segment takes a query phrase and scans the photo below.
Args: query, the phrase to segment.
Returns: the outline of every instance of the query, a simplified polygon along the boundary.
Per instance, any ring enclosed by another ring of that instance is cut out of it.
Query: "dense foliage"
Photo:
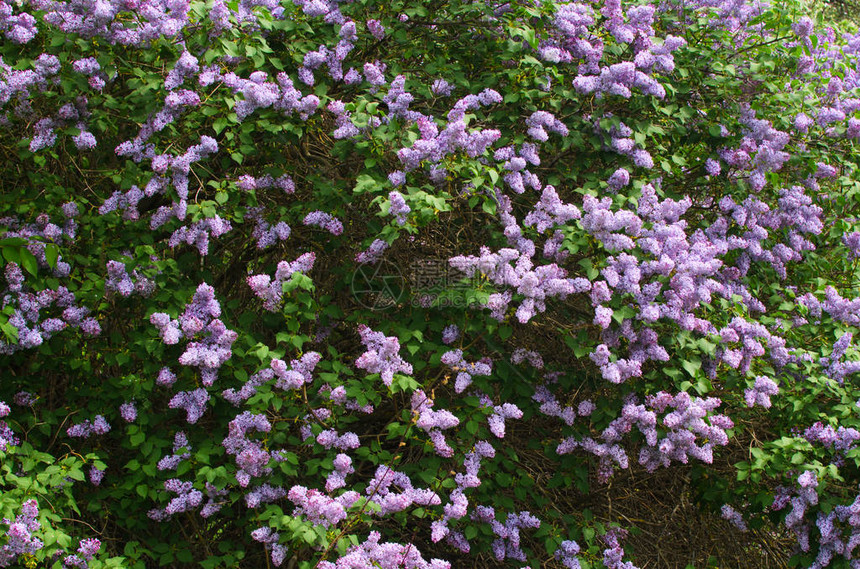
[[[369,0],[0,0],[0,244],[3,268],[0,355],[0,566],[109,567],[449,567],[483,554],[511,567],[633,567],[637,552],[623,550],[626,527],[605,527],[588,512],[556,508],[549,491],[592,493],[625,469],[687,468],[701,504],[742,529],[767,527],[794,536],[797,567],[860,567],[860,552],[860,359],[851,335],[860,327],[860,244],[858,146],[860,135],[860,36],[818,25],[791,3],[731,0],[534,2]],[[526,454],[544,462],[540,480],[522,464]],[[730,444],[746,445],[747,455],[724,465]]]

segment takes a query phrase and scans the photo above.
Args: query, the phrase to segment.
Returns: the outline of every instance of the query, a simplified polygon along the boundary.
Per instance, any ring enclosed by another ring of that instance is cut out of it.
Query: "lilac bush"
[[[799,2],[728,1],[590,2],[224,0],[33,0],[0,4],[0,142],[5,167],[0,176],[0,359],[0,566],[105,567],[456,567],[491,558],[498,566],[633,568],[643,555],[623,519],[604,520],[549,496],[554,488],[584,500],[617,480],[619,471],[672,472],[688,481],[698,506],[740,531],[764,529],[792,536],[795,567],[860,567],[860,355],[853,340],[860,327],[858,169],[860,124],[860,38],[850,27],[821,25]],[[542,456],[548,488],[528,474],[523,452]]]

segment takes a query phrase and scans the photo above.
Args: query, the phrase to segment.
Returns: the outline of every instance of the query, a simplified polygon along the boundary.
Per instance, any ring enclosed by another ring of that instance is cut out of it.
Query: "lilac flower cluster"
[[[0,549],[0,567],[8,567],[22,555],[32,555],[44,546],[43,541],[32,534],[41,531],[41,526],[38,520],[38,503],[31,499],[21,504],[21,513],[17,515],[13,522],[4,517],[1,522],[9,528],[5,531],[6,542]]]
[[[824,300],[822,301],[817,299],[813,293],[806,293],[798,298],[798,303],[808,309],[809,315],[816,319],[820,319],[822,312],[826,313],[835,321],[855,326],[860,325],[860,298],[850,299],[844,298],[833,286],[829,286],[825,289]]]
[[[522,144],[518,152],[514,146],[507,146],[497,149],[494,153],[494,159],[501,164],[502,169],[508,172],[503,177],[505,184],[518,194],[524,193],[527,186],[538,191],[541,187],[540,179],[528,169],[528,163],[538,167],[541,163],[537,146],[533,143],[527,142]]]
[[[28,391],[24,391],[22,390],[15,394],[13,400],[16,405],[24,407],[33,407],[38,400],[38,396]],[[0,417],[4,416],[4,413],[2,411],[2,406],[0,406]]]
[[[171,479],[164,482],[164,488],[169,492],[176,494],[164,508],[159,508],[151,509],[147,515],[152,519],[156,521],[166,521],[176,514],[194,510],[202,503],[203,497],[203,493],[193,487],[193,482],[184,482],[178,479]]]
[[[535,392],[532,397],[534,401],[540,404],[539,411],[547,416],[559,418],[569,426],[572,426],[577,416],[577,411],[570,405],[562,407],[555,396],[546,385],[540,385],[535,388]],[[586,404],[591,402],[586,400],[580,403],[579,408],[580,412],[579,414],[585,416],[590,414],[591,408]]]
[[[609,529],[601,538],[607,547],[603,550],[603,564],[608,569],[639,569],[631,562],[623,562],[624,551],[620,541],[628,535],[628,531],[618,527]]]
[[[860,231],[855,231],[853,232],[844,234],[842,237],[842,243],[849,248],[849,253],[848,258],[852,260],[855,259],[860,258]]]
[[[174,435],[173,454],[166,455],[161,458],[157,464],[158,471],[169,470],[175,470],[181,461],[190,458],[190,446],[185,433],[180,431]]]
[[[364,325],[360,325],[358,331],[366,350],[355,362],[355,366],[371,374],[378,373],[386,386],[391,386],[395,373],[412,374],[413,369],[411,365],[402,359],[399,354],[400,344],[396,337],[386,337],[383,333],[374,331]]]
[[[442,336],[442,342],[447,345],[450,345],[459,339],[461,332],[458,326],[452,324],[447,326],[443,329]]]
[[[281,565],[285,559],[287,551],[286,547],[279,543],[280,538],[280,534],[269,527],[261,527],[251,532],[252,538],[257,541],[266,545],[267,549],[271,546],[271,556],[272,562],[276,567]]]
[[[92,538],[81,540],[76,554],[70,554],[64,557],[63,562],[64,567],[75,567],[81,569],[85,569],[89,567],[89,563],[99,551],[101,547],[101,543],[98,539]]]
[[[744,397],[748,407],[752,407],[756,405],[760,405],[765,408],[771,408],[771,403],[770,396],[778,394],[779,390],[778,386],[771,378],[764,376],[758,376],[755,380],[754,386],[745,390]]]
[[[540,143],[548,140],[548,135],[547,131],[566,137],[569,133],[567,126],[553,115],[546,111],[535,111],[525,121],[528,128],[527,134]]]
[[[261,504],[272,503],[286,497],[286,491],[281,487],[274,487],[268,484],[264,483],[245,494],[245,503],[248,508],[257,508]]]
[[[293,516],[304,516],[308,521],[327,528],[338,524],[347,518],[347,510],[361,497],[356,491],[347,491],[334,498],[314,489],[309,489],[303,486],[295,485],[288,491],[287,498],[296,505]]]
[[[309,351],[304,354],[297,360],[291,360],[289,369],[284,361],[274,358],[270,361],[270,366],[277,380],[275,384],[275,388],[286,390],[299,389],[305,384],[309,384],[313,382],[312,372],[321,359],[321,355],[317,352]]]
[[[860,361],[841,361],[849,347],[853,347],[851,342],[854,334],[847,332],[840,337],[833,345],[833,349],[830,355],[819,359],[819,363],[828,377],[836,381],[841,385],[844,383],[846,377],[854,374],[860,372]]]
[[[340,220],[327,213],[320,211],[315,211],[306,215],[302,223],[307,226],[316,226],[325,229],[334,235],[341,235],[343,231],[343,226]]]
[[[462,350],[457,349],[446,352],[442,355],[441,362],[451,368],[457,375],[455,382],[455,392],[461,393],[472,384],[472,380],[474,376],[489,376],[492,372],[492,360],[487,359],[483,359],[477,362],[469,362],[465,360]]]
[[[99,486],[102,481],[104,476],[105,470],[99,468],[95,465],[92,465],[89,471],[88,475],[90,482],[93,486]]]
[[[392,191],[389,195],[390,206],[389,207],[389,214],[395,216],[396,223],[401,226],[405,224],[409,213],[411,212],[411,208],[407,205],[403,195],[396,191]]]
[[[184,1],[171,3],[164,0],[157,0],[148,5],[146,10],[136,9],[134,18],[123,19],[117,16],[130,8],[120,2],[96,2],[90,3],[68,2],[60,0],[38,0],[34,5],[35,9],[44,12],[43,21],[68,34],[77,34],[84,38],[99,38],[113,45],[136,46],[143,47],[160,38],[173,39],[189,24],[190,3]]]
[[[218,370],[232,355],[231,346],[238,336],[236,332],[228,329],[219,318],[221,311],[220,303],[215,299],[215,291],[209,284],[201,283],[179,319],[172,319],[168,314],[157,312],[150,316],[150,322],[157,327],[163,342],[168,345],[174,345],[184,338],[189,340],[185,351],[179,358],[179,363],[186,366],[196,367],[200,369],[203,386],[211,386],[217,377]],[[202,410],[208,397],[196,392],[189,393],[176,400],[175,407],[182,407],[189,411],[189,417],[196,415],[197,411],[193,413],[188,409]]]
[[[629,157],[635,166],[642,168],[649,169],[655,165],[649,152],[643,148],[633,139],[634,131],[622,121],[618,121],[611,112],[595,117],[588,116],[585,118],[592,121],[594,134],[604,141],[605,150]],[[604,129],[604,121],[608,121],[612,125]]]
[[[750,171],[748,180],[753,190],[757,192],[763,188],[766,182],[765,173],[779,171],[789,158],[789,154],[784,150],[790,139],[787,133],[774,129],[769,121],[756,118],[754,110],[746,108],[741,112],[740,122],[743,126],[745,135],[737,149],[724,148],[719,151],[720,156],[728,165],[738,169]]]
[[[495,449],[488,441],[478,441],[472,451],[466,453],[463,464],[465,469],[465,473],[456,473],[455,478],[456,487],[449,496],[449,502],[443,506],[443,518],[432,523],[431,539],[434,543],[444,539],[451,545],[463,552],[469,552],[470,544],[462,532],[452,530],[450,524],[455,520],[459,520],[465,517],[468,511],[469,501],[465,494],[466,489],[479,487],[482,483],[478,476],[482,459],[495,457]]]
[[[110,425],[102,415],[97,415],[92,422],[88,420],[73,425],[67,429],[67,435],[71,437],[83,438],[87,438],[93,435],[103,435],[110,431],[111,427]]]
[[[776,511],[782,510],[791,504],[791,510],[786,516],[784,522],[786,527],[794,534],[802,551],[809,551],[809,533],[810,527],[808,522],[804,519],[807,508],[818,504],[818,494],[816,489],[819,483],[816,475],[811,469],[801,473],[797,478],[797,485],[796,492],[784,487],[778,488],[771,508]]]
[[[359,135],[361,131],[355,125],[352,121],[350,112],[346,110],[344,103],[340,101],[332,101],[326,108],[335,115],[335,129],[332,133],[332,138],[337,140],[353,138]]]
[[[724,504],[721,508],[721,517],[729,522],[738,529],[744,532],[749,531],[741,513],[737,511],[730,505]]]
[[[846,560],[856,561],[855,551],[860,543],[860,496],[856,497],[850,505],[837,505],[826,511],[822,509],[816,512],[814,526],[811,517],[811,508],[819,503],[818,477],[814,471],[808,470],[798,474],[794,488],[778,487],[771,508],[776,511],[785,510],[790,504],[791,508],[783,520],[786,526],[794,535],[801,551],[809,552],[812,538],[818,546],[816,558],[811,567],[826,568],[835,557],[841,556]],[[842,427],[835,431],[832,427],[817,423],[805,431],[803,437],[814,444],[819,444],[837,453],[834,464],[842,464],[844,460],[844,453],[853,448],[860,435],[855,429],[846,429]],[[809,534],[816,528],[818,533],[817,539]]]
[[[335,448],[341,450],[349,450],[357,448],[361,445],[356,433],[349,432],[339,435],[337,431],[333,429],[328,429],[320,432],[316,437],[315,441],[326,449]],[[316,410],[318,415],[320,410]]]
[[[78,328],[87,335],[96,336],[102,331],[95,317],[89,317],[90,309],[75,305],[75,296],[64,286],[58,286],[56,290],[44,289],[35,294],[25,290],[23,274],[16,263],[7,263],[5,271],[6,278],[10,288],[3,298],[3,306],[12,308],[8,321],[17,331],[18,342],[10,344],[0,340],[0,354],[11,354],[21,350],[38,347],[57,333],[67,328]],[[53,306],[62,310],[58,317],[44,317],[42,313]]]
[[[494,405],[491,399],[485,394],[479,394],[479,399],[482,405],[486,408],[492,408],[493,412],[488,416],[488,423],[490,431],[498,438],[504,438],[505,434],[505,421],[508,419],[521,419],[523,415],[522,411],[513,403],[506,402],[499,405]]]
[[[384,122],[389,122],[396,117],[407,121],[416,121],[422,136],[432,137],[436,135],[438,130],[435,124],[429,119],[423,115],[415,111],[410,111],[409,106],[415,97],[405,89],[405,77],[399,74],[391,83],[388,91],[383,98],[389,112],[382,120]]]
[[[137,185],[133,185],[128,191],[124,192],[117,190],[103,202],[98,211],[102,216],[118,210],[123,212],[123,219],[127,221],[137,221],[141,215],[137,209],[138,203],[147,195]],[[153,194],[157,187],[152,184]],[[147,190],[151,187],[147,185]]]
[[[18,440],[14,433],[5,421],[0,421],[0,450],[6,451],[9,445],[13,446],[18,444]],[[0,401],[0,418],[8,416],[10,412],[9,406],[4,402]]]
[[[325,45],[320,45],[317,50],[305,53],[302,66],[298,70],[298,78],[307,85],[312,86],[315,80],[313,71],[325,64],[328,69],[328,74],[331,79],[337,82],[342,81],[348,84],[355,84],[361,81],[361,74],[353,68],[344,71],[343,63],[347,56],[354,48],[354,42],[357,38],[357,30],[354,22],[348,21],[342,23],[339,34],[340,38],[333,50]]]
[[[371,567],[415,569],[450,569],[450,563],[435,558],[428,561],[424,560],[418,548],[413,544],[404,545],[391,542],[380,543],[381,535],[378,531],[372,531],[363,543],[349,547],[346,552],[336,562],[322,561],[318,564],[319,569],[338,569],[350,567]]]
[[[580,448],[600,458],[599,478],[605,482],[613,474],[614,465],[626,469],[629,464],[626,452],[620,444],[623,435],[629,432],[635,426],[645,438],[646,445],[640,449],[639,463],[651,472],[662,466],[667,468],[673,460],[686,464],[691,457],[709,464],[713,461],[713,447],[726,445],[728,441],[726,430],[733,427],[733,423],[728,417],[711,413],[722,403],[716,398],[694,398],[685,392],[681,392],[674,396],[664,391],[647,397],[645,405],[629,402],[623,406],[621,415],[607,426],[596,440],[589,437],[578,439],[574,436],[566,438],[557,448],[558,454],[566,454]],[[663,417],[660,423],[666,433],[661,438],[658,431],[658,414],[670,408],[674,409]],[[699,438],[706,442],[697,444]]]
[[[639,462],[651,472],[661,465],[667,467],[672,460],[687,464],[689,456],[709,464],[713,461],[713,447],[724,446],[728,443],[727,429],[733,428],[734,424],[727,416],[712,413],[721,403],[720,399],[712,397],[706,398],[691,397],[687,392],[681,392],[673,396],[663,391],[646,399],[647,405],[660,414],[668,408],[674,409],[663,417],[662,424],[667,431],[666,435],[647,447],[641,450]],[[698,437],[707,441],[700,445],[695,442]],[[646,432],[646,440],[650,436]]]
[[[219,489],[209,482],[204,483],[207,496],[207,500],[200,512],[201,517],[206,518],[210,517],[219,511],[226,501],[219,500],[229,493],[229,489]]]
[[[255,431],[266,433],[271,430],[271,424],[264,415],[250,413],[246,411],[236,416],[229,424],[227,437],[221,442],[227,453],[235,457],[236,464],[239,468],[235,476],[238,483],[244,488],[248,486],[252,477],[259,477],[271,473],[271,469],[267,466],[272,457],[259,441],[248,438],[249,433]]]
[[[684,329],[705,333],[720,333],[723,345],[718,350],[717,359],[746,373],[753,358],[769,352],[772,360],[779,368],[792,360],[784,341],[763,327],[738,317],[724,330],[717,332],[711,323],[692,313],[701,302],[709,302],[714,292],[729,300],[737,295],[752,311],[761,312],[765,307],[738,281],[753,260],[763,260],[782,272],[786,261],[800,259],[799,252],[812,247],[801,233],[820,231],[820,209],[812,205],[799,187],[782,191],[778,210],[772,211],[756,198],[748,198],[741,207],[725,197],[719,206],[725,214],[702,233],[687,236],[686,223],[680,218],[692,204],[688,197],[679,202],[657,199],[655,188],[649,184],[643,187],[636,214],[625,211],[611,212],[611,201],[585,197],[582,225],[611,249],[644,251],[655,260],[641,259],[626,253],[608,257],[602,273],[606,281],[595,281],[592,290],[592,303],[595,308],[595,323],[605,330],[603,336],[606,346],[592,353],[592,358],[610,381],[617,382],[639,374],[641,362],[651,359],[665,362],[669,355],[656,343],[657,335],[647,328],[637,332],[629,319],[622,320],[619,328],[611,329],[613,310],[604,305],[620,292],[631,295],[638,306],[637,319],[649,324],[660,318],[670,318]],[[777,244],[771,252],[760,245],[768,233],[766,228],[788,229],[790,247]],[[631,342],[630,359],[612,362],[610,351],[622,337]],[[732,222],[757,227],[740,237],[727,234]],[[734,267],[727,267],[723,259],[732,249],[742,249]],[[646,281],[651,277],[669,277],[667,288],[663,279]],[[741,343],[740,349],[725,345]]]
[[[295,183],[289,175],[284,174],[276,178],[268,174],[258,178],[248,175],[244,175],[239,177],[236,183],[237,187],[244,191],[251,191],[276,188],[282,191],[286,194],[291,194],[295,193]],[[262,212],[263,208],[250,208],[248,212],[252,219],[257,219],[256,215]]]
[[[803,432],[803,438],[811,443],[820,445],[836,454],[834,461],[836,463],[840,463],[844,460],[844,455],[851,450],[857,448],[857,442],[860,441],[860,433],[857,429],[840,426],[836,429],[829,425],[825,425],[821,422],[817,422]]]
[[[172,409],[182,409],[186,411],[186,419],[189,424],[195,424],[202,416],[210,399],[210,395],[206,389],[201,387],[190,391],[181,391],[176,393],[169,402],[168,406]]]
[[[520,323],[527,323],[535,314],[546,310],[546,300],[555,297],[563,299],[572,294],[587,292],[591,287],[587,279],[581,278],[572,279],[567,277],[567,272],[554,263],[535,267],[530,256],[509,248],[500,249],[498,253],[492,253],[488,247],[481,247],[481,256],[459,256],[449,259],[450,265],[464,273],[468,277],[472,277],[479,272],[487,277],[492,283],[509,288],[524,297],[516,311],[516,316]],[[488,302],[492,317],[501,321],[512,298],[512,290],[490,295]]]
[[[246,215],[247,219],[255,221],[255,225],[252,235],[256,240],[257,248],[263,250],[273,245],[279,241],[284,241],[290,237],[291,229],[288,224],[282,221],[277,222],[274,226],[264,219],[262,213],[263,207],[249,208]]]
[[[132,423],[136,421],[138,412],[135,404],[132,400],[131,402],[126,402],[120,405],[119,410],[121,418],[128,423]]]
[[[495,520],[495,514],[492,507],[477,507],[475,518],[490,523],[497,538],[492,542],[492,549],[495,557],[499,562],[507,558],[513,559],[526,563],[527,558],[520,545],[520,530],[524,528],[538,529],[541,524],[540,520],[527,511],[517,513],[509,513],[504,524]]]
[[[459,419],[448,410],[433,410],[434,401],[425,394],[420,388],[412,393],[411,404],[413,413],[417,415],[416,425],[428,434],[437,454],[444,457],[452,457],[454,451],[447,443],[442,431],[459,425]]]
[[[170,237],[168,242],[170,247],[175,247],[183,242],[189,245],[195,245],[201,257],[208,255],[210,238],[216,238],[228,232],[233,228],[230,222],[221,218],[216,214],[214,218],[207,218],[199,221],[189,226],[183,226],[174,231]]]
[[[431,490],[414,488],[411,481],[407,475],[393,470],[386,466],[378,466],[374,476],[368,484],[366,492],[369,501],[374,503],[380,508],[376,515],[383,516],[404,510],[415,504],[423,506],[441,505],[441,498]],[[400,492],[392,490],[392,486],[399,488]]]
[[[286,261],[280,261],[277,266],[273,280],[269,275],[263,274],[252,275],[247,278],[247,283],[257,297],[263,300],[263,307],[270,312],[276,312],[280,307],[283,300],[283,285],[296,274],[306,274],[312,269],[315,259],[315,253],[304,253],[291,263]]]
[[[105,291],[114,291],[124,297],[128,297],[135,293],[139,294],[144,297],[150,296],[154,291],[156,286],[154,282],[138,271],[138,269],[133,269],[130,276],[125,264],[119,261],[108,261],[106,266],[107,272],[107,277],[105,280]]]
[[[345,486],[347,476],[355,471],[352,465],[352,459],[347,455],[342,453],[338,453],[333,461],[334,470],[329,474],[326,480],[325,490],[330,493]]]
[[[53,117],[45,117],[37,121],[33,128],[34,135],[30,141],[29,148],[31,152],[37,152],[45,148],[53,147],[58,139],[55,130],[73,126],[80,132],[73,136],[72,141],[79,150],[90,150],[98,144],[94,135],[88,131],[85,121],[91,113],[87,108],[87,100],[85,96],[80,96],[75,104],[69,103],[62,106]],[[99,90],[103,87],[104,81],[99,77],[90,77],[90,84]]]
[[[522,348],[516,348],[512,353],[510,359],[511,363],[519,365],[526,360],[530,365],[536,369],[542,369],[544,365],[543,359],[539,353],[535,351]]]
[[[355,259],[356,262],[362,264],[374,264],[381,259],[385,251],[389,248],[389,244],[387,242],[380,239],[375,239],[368,248],[356,254]]]
[[[578,558],[576,557],[581,551],[579,546],[574,540],[564,540],[559,546],[554,555],[555,559],[562,563],[567,569],[582,569]]]
[[[8,323],[17,330],[18,343],[8,343],[0,338],[0,354],[9,354],[39,346],[58,332],[68,328],[78,328],[88,336],[96,336],[102,331],[96,318],[89,317],[90,309],[75,305],[75,295],[64,286],[55,284],[55,288],[44,288],[36,293],[28,291],[24,274],[17,262],[7,262],[4,271],[6,289],[1,292],[2,306],[9,315]],[[62,246],[74,240],[77,228],[76,217],[80,214],[77,205],[72,201],[61,207],[66,220],[62,227],[52,222],[47,214],[39,214],[33,224],[25,224],[14,218],[0,218],[0,226],[5,228],[4,238],[23,238],[26,242],[26,249],[35,259],[39,269],[49,269],[47,244]],[[53,276],[61,278],[68,277],[72,268],[59,254],[53,269]],[[47,317],[43,312],[54,306],[59,313],[58,317]]]
[[[135,138],[121,143],[114,149],[118,157],[129,156],[136,162],[140,162],[146,158],[153,159],[153,170],[157,173],[164,173],[170,162],[169,157],[163,157],[156,160],[154,145],[148,142],[150,138],[171,124],[186,111],[200,104],[200,98],[198,94],[189,90],[176,90],[169,93],[165,98],[164,107],[152,116],[141,126],[140,130]]]
[[[320,395],[328,398],[334,405],[343,407],[348,410],[360,412],[364,414],[370,414],[374,412],[374,406],[370,403],[360,403],[357,398],[353,398],[347,397],[346,388],[342,385],[336,387],[332,389],[329,384],[324,384],[319,391]]]
[[[487,89],[477,95],[470,95],[457,101],[447,116],[448,122],[441,131],[432,122],[428,117],[418,123],[421,137],[409,147],[402,148],[396,153],[406,173],[417,169],[423,161],[429,161],[428,168],[445,169],[441,164],[445,157],[462,149],[469,156],[474,158],[483,154],[502,134],[497,130],[487,129],[468,132],[465,117],[466,111],[501,102],[502,98],[497,92]],[[420,117],[411,115],[415,121]]]
[[[575,205],[562,202],[553,186],[547,185],[543,190],[540,200],[536,203],[534,209],[527,214],[523,222],[526,227],[534,227],[539,233],[543,233],[558,226],[563,226],[573,220],[580,219],[581,213]]]
[[[25,12],[17,14],[13,14],[11,4],[4,3],[0,15],[0,28],[7,39],[17,44],[26,44],[36,36],[38,32],[36,25],[36,19],[30,14]]]
[[[320,107],[320,99],[314,94],[303,96],[287,73],[277,73],[275,82],[269,81],[267,73],[260,71],[252,72],[248,79],[244,79],[231,72],[223,74],[216,68],[207,68],[199,74],[199,82],[201,86],[209,86],[218,81],[237,94],[241,94],[243,99],[237,102],[234,108],[240,122],[259,109],[272,108],[286,116],[297,114],[301,120],[307,120]]]
[[[277,358],[272,359],[269,367],[255,373],[247,380],[239,390],[232,388],[223,391],[222,396],[233,405],[238,406],[251,397],[257,392],[258,387],[272,380],[277,377],[276,387],[280,389],[300,389],[303,385],[311,383],[313,379],[311,374],[321,358],[320,354],[316,352],[308,352],[297,360],[292,360],[289,368],[284,361]]]

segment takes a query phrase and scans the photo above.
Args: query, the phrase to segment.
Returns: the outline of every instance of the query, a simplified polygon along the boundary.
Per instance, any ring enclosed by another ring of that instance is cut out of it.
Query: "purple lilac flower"
[[[315,261],[315,253],[304,253],[291,263],[286,261],[279,261],[273,280],[269,275],[263,274],[254,275],[247,277],[247,283],[256,296],[263,301],[263,307],[270,312],[275,312],[279,309],[283,300],[283,283],[287,282],[296,274],[305,274],[310,271]]]
[[[450,345],[458,339],[460,335],[460,330],[458,326],[451,324],[453,325],[446,326],[442,333],[442,342],[447,345]]]
[[[449,351],[442,355],[441,362],[451,368],[457,375],[455,382],[455,391],[460,394],[471,385],[473,376],[489,376],[492,372],[491,360],[482,360],[472,363],[465,360],[462,350],[457,349]]]
[[[362,324],[359,328],[360,339],[367,349],[355,362],[355,366],[370,373],[379,373],[383,382],[387,386],[391,386],[394,373],[401,373],[409,375],[412,373],[412,366],[403,360],[399,355],[400,344],[396,337],[386,337],[380,332],[376,332]]]
[[[388,243],[380,239],[375,239],[367,249],[358,253],[355,258],[356,262],[363,264],[367,263],[369,264],[373,264],[379,261],[382,257],[385,251],[389,247]]]
[[[147,513],[149,517],[157,521],[164,521],[176,514],[196,509],[201,503],[203,498],[202,492],[193,488],[193,482],[184,482],[178,479],[169,479],[164,484],[164,489],[177,495],[170,500],[166,507],[162,509],[154,509]]]
[[[630,179],[629,172],[623,168],[619,168],[612,174],[608,180],[609,188],[616,192],[625,186],[629,184]]]
[[[567,569],[581,569],[581,566],[576,555],[580,553],[580,547],[575,541],[569,540],[565,540],[560,544],[558,549],[555,552],[554,557],[564,565]]]
[[[754,387],[746,389],[744,393],[746,402],[748,407],[752,407],[755,405],[760,405],[765,408],[771,408],[770,396],[778,394],[779,390],[778,385],[771,379],[765,376],[756,376]]]
[[[170,401],[168,407],[175,409],[184,409],[186,412],[186,418],[188,423],[193,424],[197,422],[205,411],[206,405],[210,398],[209,394],[204,388],[199,388],[192,391],[186,391],[178,392]]]
[[[453,86],[443,79],[435,79],[431,86],[431,91],[434,95],[441,96],[450,96],[453,91]]]
[[[446,442],[442,431],[459,425],[459,419],[448,410],[433,410],[434,401],[419,389],[413,392],[411,399],[412,411],[418,414],[416,425],[428,434],[436,452],[441,456],[449,457],[453,455],[453,450]]]
[[[14,522],[4,518],[3,522],[9,525],[6,535],[6,542],[0,549],[0,566],[6,567],[17,560],[22,555],[32,556],[44,546],[43,542],[32,534],[41,531],[41,525],[38,520],[38,505],[36,501],[31,499],[21,504],[21,513],[16,516]]]
[[[104,476],[104,470],[97,467],[98,466],[92,465],[89,471],[89,479],[91,483],[95,486],[99,486]]]
[[[24,407],[32,407],[38,399],[36,395],[27,391],[20,391],[14,395],[13,401],[16,405]],[[2,410],[4,404],[0,401],[0,418],[8,414],[8,407],[6,407],[6,414]]]
[[[137,411],[134,401],[130,402],[127,402],[120,405],[120,414],[123,420],[129,423],[134,422],[137,418]]]
[[[304,225],[321,227],[327,230],[334,235],[340,235],[343,231],[343,224],[336,218],[327,213],[320,211],[315,211],[306,215],[303,221]]]
[[[0,421],[0,450],[5,451],[9,445],[17,445],[19,441],[15,436],[14,433],[5,421]],[[8,416],[10,409],[6,403],[0,401],[0,418]]]
[[[172,470],[176,468],[182,460],[190,458],[190,446],[184,432],[180,431],[175,434],[173,446],[173,454],[162,457],[159,461],[157,465],[158,470]]]
[[[91,422],[87,420],[77,424],[73,425],[67,429],[67,435],[71,437],[87,438],[93,435],[103,435],[110,431],[111,427],[102,415],[96,415],[95,419]]]
[[[728,521],[734,526],[740,530],[746,532],[748,529],[743,519],[742,515],[729,505],[726,504],[721,507],[721,516]]]
[[[378,40],[384,39],[385,35],[385,29],[381,23],[377,20],[370,19],[366,23],[368,29],[373,36]]]

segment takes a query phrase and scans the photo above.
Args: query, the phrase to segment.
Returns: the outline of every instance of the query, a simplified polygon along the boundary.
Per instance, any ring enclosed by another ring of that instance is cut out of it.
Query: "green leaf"
[[[36,257],[28,250],[23,247],[20,251],[20,263],[23,269],[25,270],[33,276],[36,276],[38,272],[38,263]]]
[[[51,269],[55,269],[57,265],[58,260],[60,251],[58,246],[52,243],[50,243],[45,246],[46,261]]]
[[[691,377],[695,377],[697,373],[701,368],[701,360],[698,358],[690,358],[690,359],[682,361],[681,365],[687,372]]]

